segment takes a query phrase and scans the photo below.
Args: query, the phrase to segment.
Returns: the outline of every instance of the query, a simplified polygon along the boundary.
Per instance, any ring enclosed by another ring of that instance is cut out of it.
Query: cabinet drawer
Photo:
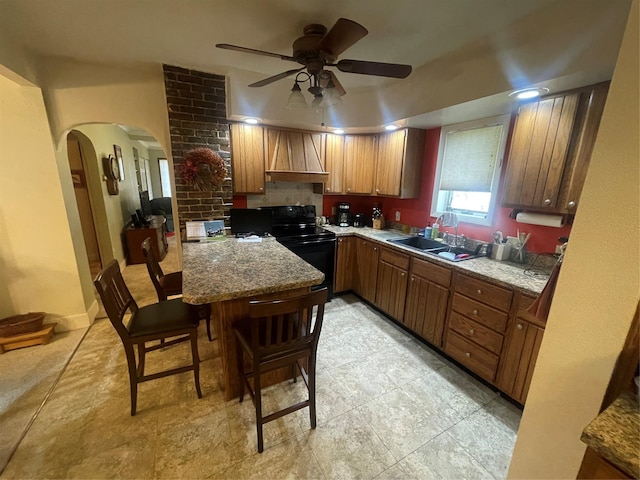
[[[406,271],[409,267],[409,262],[410,258],[408,255],[397,252],[394,250],[385,248],[381,248],[380,261],[382,261],[390,264]]]
[[[418,259],[414,257],[412,265],[412,274],[423,278],[434,283],[436,283],[445,287],[450,287],[452,273],[450,269],[436,265],[430,262]]]
[[[509,311],[513,294],[510,290],[502,288],[480,280],[462,275],[458,275],[455,282],[455,291],[462,293],[466,296],[482,302],[504,311]]]
[[[450,328],[461,335],[490,351],[498,355],[500,354],[502,348],[503,336],[486,327],[463,316],[455,312],[451,312],[449,323]]]
[[[453,299],[452,310],[467,317],[472,320],[500,333],[504,333],[506,329],[508,318],[508,313],[498,310],[459,294],[455,293]]]
[[[477,374],[489,381],[493,381],[497,368],[499,356],[487,351],[452,331],[448,331],[445,350],[451,357]]]

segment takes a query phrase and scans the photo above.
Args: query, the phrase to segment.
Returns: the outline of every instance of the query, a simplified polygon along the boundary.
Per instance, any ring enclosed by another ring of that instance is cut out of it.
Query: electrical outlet
[[[556,245],[555,249],[555,253],[557,254],[561,254],[562,252],[562,245]]]
[[[401,216],[400,211],[396,211],[395,214],[395,221],[398,222],[400,221]]]

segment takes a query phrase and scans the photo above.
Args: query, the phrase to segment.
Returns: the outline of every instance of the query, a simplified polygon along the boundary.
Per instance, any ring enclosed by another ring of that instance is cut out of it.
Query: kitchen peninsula
[[[222,241],[183,244],[183,301],[193,304],[212,304],[212,323],[220,344],[223,375],[223,385],[226,400],[230,400],[239,394],[241,377],[237,370],[234,334],[231,327],[233,322],[247,315],[249,301],[288,297],[308,291],[310,287],[322,283],[324,274],[281,245],[273,238],[264,238],[259,242],[241,242],[234,238],[229,237]],[[264,377],[267,384],[284,380],[289,372],[274,371]]]

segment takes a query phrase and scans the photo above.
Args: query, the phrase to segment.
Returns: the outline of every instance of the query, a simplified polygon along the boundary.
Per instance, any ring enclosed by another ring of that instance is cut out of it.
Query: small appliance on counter
[[[338,203],[338,226],[343,227],[348,227],[350,224],[350,204],[346,202]]]
[[[364,214],[359,213],[354,215],[353,224],[354,227],[364,227],[365,225],[365,218]]]

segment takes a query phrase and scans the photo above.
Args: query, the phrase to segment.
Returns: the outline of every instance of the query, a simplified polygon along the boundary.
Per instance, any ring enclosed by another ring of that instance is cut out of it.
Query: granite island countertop
[[[411,236],[395,230],[378,230],[367,227],[358,228],[352,227],[339,227],[325,224],[324,228],[335,233],[338,237],[343,236],[354,235],[362,238],[379,242],[381,245],[403,251],[410,254],[474,277],[491,281],[496,284],[515,289],[530,295],[536,296],[542,291],[549,277],[545,275],[532,275],[526,274],[524,265],[516,265],[506,262],[499,261],[484,257],[466,260],[459,262],[451,262],[433,255],[421,252],[415,249],[399,244],[388,242],[389,239],[405,238]]]
[[[228,237],[224,240],[199,243],[183,243],[183,301],[193,304],[201,304],[254,296],[316,285],[324,281],[324,274],[281,245],[273,238],[265,238],[260,242],[239,242],[236,238]]]
[[[640,410],[638,395],[634,392],[628,391],[622,393],[613,403],[596,417],[584,430],[581,436],[581,440],[601,456],[618,468],[634,478],[640,478]]]

